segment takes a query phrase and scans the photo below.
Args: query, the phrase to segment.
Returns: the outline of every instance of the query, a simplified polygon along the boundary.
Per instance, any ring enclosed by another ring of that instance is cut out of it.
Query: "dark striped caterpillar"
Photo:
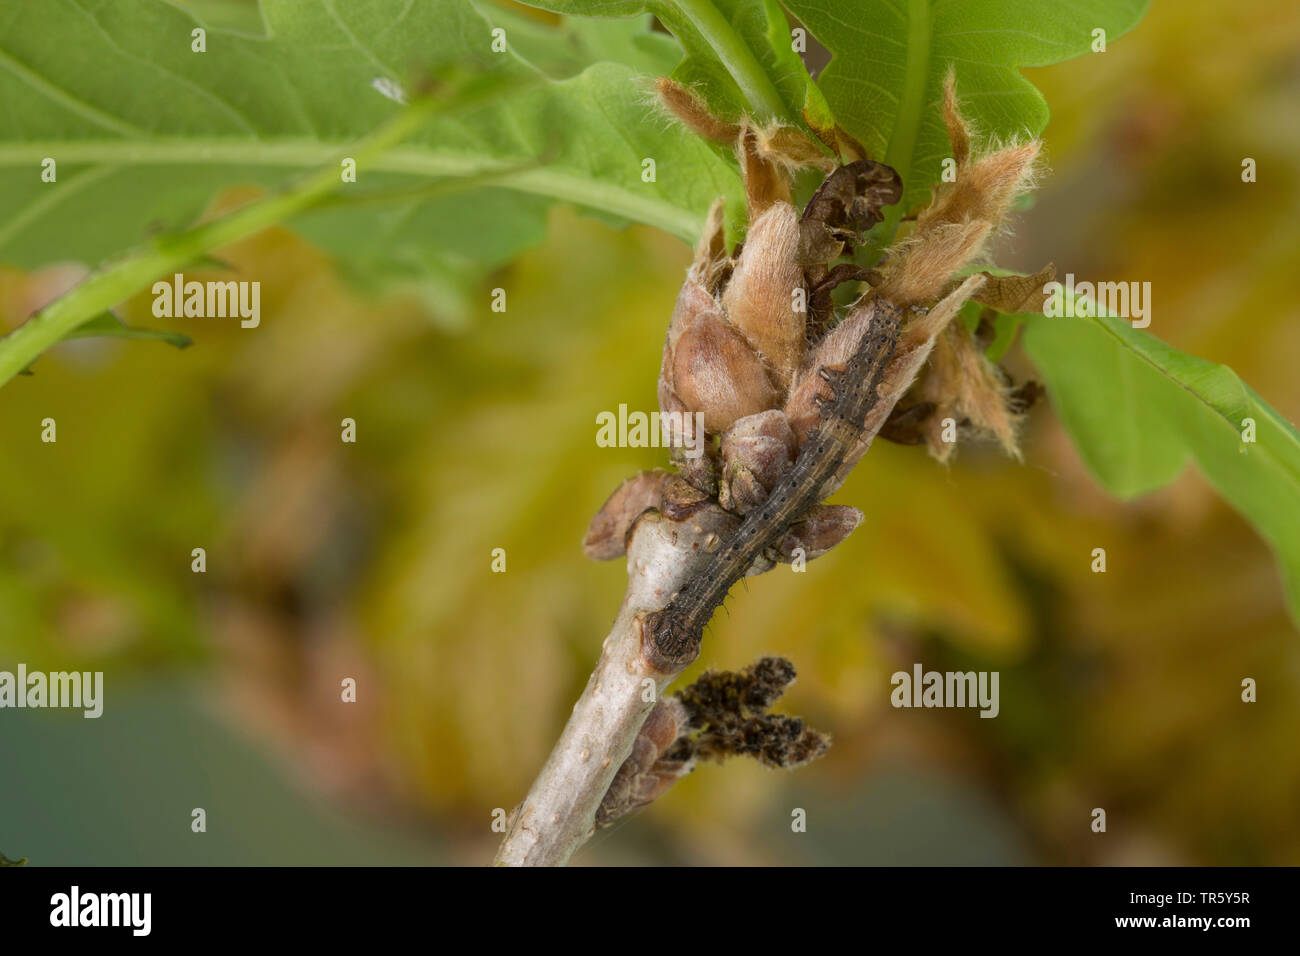
[[[821,500],[824,488],[858,441],[867,416],[878,399],[878,387],[898,342],[902,311],[894,304],[877,298],[868,331],[842,369],[820,368],[819,375],[832,387],[833,398],[819,403],[819,424],[808,437],[790,468],[784,473],[762,505],[750,512],[709,563],[679,590],[665,607],[647,616],[644,631],[652,661],[668,668],[679,668],[698,657],[703,629],[734,584],[742,578],[762,552],[776,544],[789,527]]]

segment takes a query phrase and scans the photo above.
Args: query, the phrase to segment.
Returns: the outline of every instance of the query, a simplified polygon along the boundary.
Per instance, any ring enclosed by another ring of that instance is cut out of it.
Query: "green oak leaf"
[[[716,114],[731,121],[749,115],[761,121],[775,120],[801,125],[811,122],[822,128],[833,126],[829,109],[816,83],[811,79],[793,45],[788,19],[776,0],[524,0],[530,5],[571,15],[607,18],[629,17],[649,13],[658,18],[680,42],[685,55],[671,75],[700,94]]]
[[[881,227],[887,240],[902,214],[925,203],[951,151],[940,111],[943,78],[953,67],[963,112],[982,136],[1003,140],[1039,136],[1050,117],[1045,99],[1018,69],[1055,63],[1091,52],[1095,29],[1104,30],[1107,43],[1136,26],[1150,0],[879,0],[786,0],[787,7],[834,55],[817,80],[838,122],[861,142],[873,156],[898,170],[905,186],[903,200],[891,210]]]
[[[605,61],[618,63],[650,76],[668,75],[680,61],[682,53],[680,46],[669,34],[652,30],[652,16],[645,16],[617,19],[566,17],[557,25],[541,23],[509,7],[482,4],[482,12],[491,24],[506,30],[511,50],[522,59],[551,77],[561,79],[574,75],[596,62]]]
[[[470,67],[530,84],[463,115],[438,117],[403,144],[374,158],[349,189],[393,192],[394,202],[332,203],[296,223],[302,233],[369,278],[420,284],[459,322],[474,308],[466,297],[475,282],[541,238],[549,205],[570,202],[615,223],[644,222],[694,242],[711,201],[721,194],[739,202],[739,179],[734,165],[678,127],[650,120],[643,73],[627,65],[600,62],[555,81],[510,49],[493,51],[493,17],[466,0],[351,0],[347,3],[262,0],[263,35],[207,24],[206,52],[193,52],[191,32],[205,23],[185,8],[149,0],[88,4],[65,0],[14,0],[0,7],[0,171],[0,261],[26,268],[71,259],[97,264],[146,238],[191,226],[221,190],[244,183],[276,190],[340,157],[402,108],[383,91],[412,90],[449,67]],[[409,190],[438,179],[494,176],[482,190],[411,199]],[[664,61],[664,37],[644,43],[650,63]],[[56,182],[41,181],[46,157],[57,163]],[[647,158],[657,162],[655,177],[642,177]]]

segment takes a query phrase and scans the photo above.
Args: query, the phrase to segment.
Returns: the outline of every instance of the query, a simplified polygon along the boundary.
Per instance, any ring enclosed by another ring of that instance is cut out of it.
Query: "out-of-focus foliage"
[[[160,344],[87,341],[62,346],[5,388],[0,417],[0,662],[105,669],[111,678],[202,669],[221,679],[227,713],[332,789],[376,802],[394,798],[451,837],[466,862],[490,857],[490,812],[520,800],[581,689],[622,594],[624,567],[583,561],[579,545],[588,518],[625,475],[663,463],[659,451],[596,448],[597,411],[652,407],[663,333],[689,250],[645,228],[619,232],[563,212],[551,215],[545,243],[474,288],[472,325],[454,333],[429,320],[427,298],[368,302],[339,281],[331,260],[280,230],[241,244],[221,256],[263,282],[263,323],[256,331],[215,320],[174,320],[196,345],[179,353]],[[984,448],[963,448],[947,470],[915,450],[879,443],[834,500],[862,507],[868,518],[847,542],[797,576],[782,567],[737,589],[706,635],[700,666],[738,667],[767,652],[790,657],[801,676],[781,705],[835,736],[827,759],[788,777],[742,763],[704,767],[630,822],[594,842],[586,859],[625,862],[965,861],[1291,863],[1300,858],[1299,649],[1267,547],[1193,474],[1126,505],[1100,493],[1047,405],[1032,412],[1021,465]],[[1054,107],[1047,135],[1054,173],[997,258],[1029,271],[1048,257],[1084,278],[1153,282],[1153,332],[1187,352],[1230,364],[1288,419],[1300,417],[1297,226],[1285,203],[1294,197],[1300,142],[1284,106],[1297,98],[1299,33],[1283,0],[1235,8],[1203,1],[1155,5],[1140,30],[1108,51],[1032,76]],[[919,661],[929,669],[1001,671],[1001,715],[889,708],[889,674]],[[31,306],[34,282],[10,270],[0,277],[5,317]],[[1233,172],[1251,155],[1280,192],[1251,191]],[[337,704],[340,676],[359,678],[356,711]],[[156,325],[144,295],[121,314],[131,324]],[[791,835],[789,809],[809,808],[809,833]],[[190,573],[190,550],[208,548],[208,574]],[[44,416],[58,419],[58,444],[39,443]],[[1240,702],[1242,678],[1259,681],[1259,704]],[[1090,832],[1090,811],[1108,809],[1108,833]],[[343,417],[357,420],[357,444],[338,441]],[[1107,573],[1089,571],[1094,547],[1107,548]],[[491,312],[491,288],[507,289],[507,312]],[[490,573],[494,547],[506,548],[508,572]],[[124,785],[105,770],[106,794]]]

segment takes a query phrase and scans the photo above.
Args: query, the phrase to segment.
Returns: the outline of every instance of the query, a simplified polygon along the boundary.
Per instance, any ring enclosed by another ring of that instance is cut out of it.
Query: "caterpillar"
[[[733,585],[744,576],[760,553],[777,543],[788,528],[823,498],[821,493],[860,437],[865,420],[878,398],[877,389],[898,342],[902,311],[893,303],[876,298],[869,329],[842,370],[822,367],[818,374],[831,386],[833,397],[819,403],[819,424],[809,435],[796,458],[761,505],[751,511],[704,568],[691,578],[662,609],[647,615],[644,632],[650,645],[647,649],[655,663],[675,668],[693,661],[698,655],[704,628]]]

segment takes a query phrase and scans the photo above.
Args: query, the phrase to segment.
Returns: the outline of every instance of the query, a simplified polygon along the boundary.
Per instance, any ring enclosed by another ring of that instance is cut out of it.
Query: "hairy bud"
[[[723,293],[722,301],[728,319],[775,371],[783,393],[802,358],[805,346],[806,293],[803,274],[795,255],[799,240],[799,226],[794,208],[784,201],[770,207],[751,227],[731,278]]]

